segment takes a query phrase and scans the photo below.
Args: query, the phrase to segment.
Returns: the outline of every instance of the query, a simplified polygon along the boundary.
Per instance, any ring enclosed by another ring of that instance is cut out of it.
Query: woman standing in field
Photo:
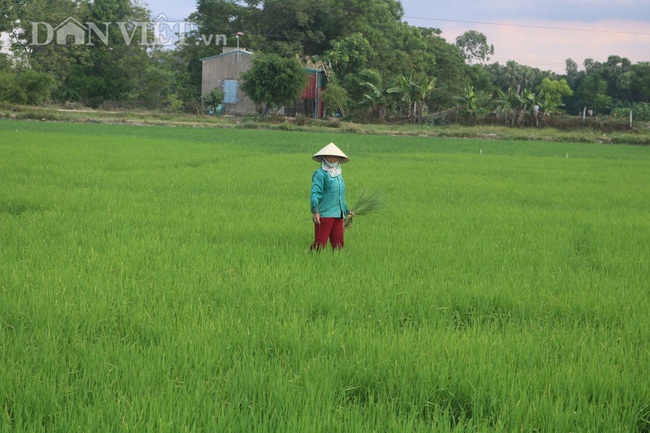
[[[309,250],[320,250],[326,246],[328,238],[333,249],[342,249],[344,244],[344,218],[349,214],[353,215],[347,205],[345,198],[345,185],[342,175],[341,164],[349,162],[349,158],[332,142],[314,155],[312,159],[322,165],[313,175],[310,200],[315,230],[315,239]]]

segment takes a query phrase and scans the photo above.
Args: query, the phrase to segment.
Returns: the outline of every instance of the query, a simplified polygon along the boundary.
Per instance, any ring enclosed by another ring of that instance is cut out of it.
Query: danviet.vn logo
[[[108,35],[117,30],[125,45],[133,44],[166,46],[187,45],[189,35],[193,35],[192,42],[197,45],[227,45],[227,38],[225,34],[213,35],[198,35],[198,26],[194,23],[186,21],[171,20],[162,14],[152,21],[144,22],[81,22],[73,17],[66,18],[63,22],[56,24],[45,22],[32,22],[32,34],[31,45],[47,45],[51,44],[64,45],[70,44],[91,46],[102,44],[107,46],[116,41]]]

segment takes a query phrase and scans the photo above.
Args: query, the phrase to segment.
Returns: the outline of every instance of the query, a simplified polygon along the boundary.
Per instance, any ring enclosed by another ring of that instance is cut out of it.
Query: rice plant
[[[650,147],[488,141],[225,129],[51,123],[0,120],[0,432],[136,431],[140,432],[217,431],[275,432],[454,431],[634,432],[647,430],[650,420],[650,300],[647,282],[650,271]],[[308,194],[313,165],[310,156],[332,140],[354,159],[344,174],[349,185],[371,185],[391,205],[347,234],[345,249],[336,254],[304,254],[314,232],[305,224],[291,224],[309,218]]]

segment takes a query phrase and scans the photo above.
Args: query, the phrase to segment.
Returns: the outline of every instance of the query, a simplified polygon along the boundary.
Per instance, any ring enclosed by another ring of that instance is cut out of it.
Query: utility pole
[[[239,54],[240,56],[239,50],[239,46],[240,36],[242,36],[245,34],[242,32],[237,32],[236,35],[237,45],[236,52],[237,50],[236,59],[237,63],[239,63]]]

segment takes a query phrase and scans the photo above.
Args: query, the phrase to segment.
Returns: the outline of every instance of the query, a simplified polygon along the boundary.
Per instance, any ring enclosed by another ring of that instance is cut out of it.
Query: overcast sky
[[[565,70],[565,60],[570,57],[581,67],[585,59],[590,58],[600,62],[605,62],[610,54],[629,58],[634,63],[650,60],[650,0],[555,0],[533,1],[508,0],[401,0],[405,10],[405,21],[412,25],[442,29],[442,36],[450,43],[454,43],[457,36],[469,30],[476,30],[486,35],[489,44],[494,44],[495,52],[492,60],[504,65],[509,59],[544,70],[552,70],[562,74]],[[195,3],[175,0],[148,0],[147,4],[154,18],[161,13],[170,19],[184,19],[195,10]]]

